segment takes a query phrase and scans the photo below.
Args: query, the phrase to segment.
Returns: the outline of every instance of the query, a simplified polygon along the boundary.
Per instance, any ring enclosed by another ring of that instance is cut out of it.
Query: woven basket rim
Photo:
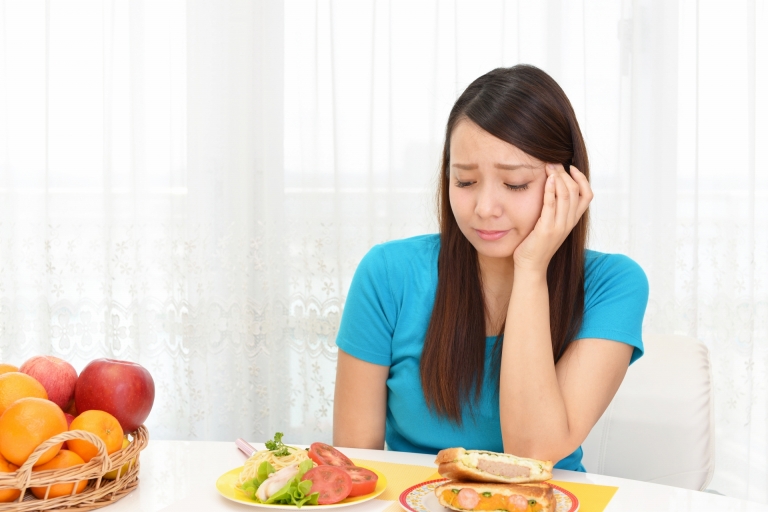
[[[137,430],[128,434],[134,439],[129,445],[111,454],[106,454],[106,448],[102,440],[95,435],[81,430],[66,431],[53,437],[41,444],[17,471],[6,473],[0,473],[0,490],[10,490],[14,489],[22,491],[17,501],[9,503],[0,503],[0,511],[62,510],[77,505],[78,511],[91,510],[108,505],[128,494],[138,483],[139,453],[148,445],[149,435],[145,425],[140,425]],[[96,445],[100,453],[84,464],[67,468],[32,472],[32,463],[51,446],[72,439],[84,439]],[[83,480],[90,480],[85,489],[78,494],[47,499],[24,499],[27,490],[31,487],[47,487],[52,485],[77,482]],[[120,468],[127,463],[131,463],[129,469],[113,481],[102,477],[110,471]]]

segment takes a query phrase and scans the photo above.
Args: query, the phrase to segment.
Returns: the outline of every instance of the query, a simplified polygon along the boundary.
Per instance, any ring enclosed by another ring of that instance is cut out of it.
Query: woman
[[[586,250],[587,208],[593,196],[588,180],[589,166],[585,145],[571,104],[553,78],[531,65],[496,69],[475,80],[456,101],[447,123],[439,192],[440,233],[390,242],[373,247],[360,264],[351,285],[337,339],[339,349],[334,410],[334,445],[371,448],[430,453],[452,446],[511,453],[529,458],[557,461],[557,468],[584,471],[580,446],[617,391],[629,364],[642,355],[641,325],[648,297],[648,284],[642,269],[627,257]]]

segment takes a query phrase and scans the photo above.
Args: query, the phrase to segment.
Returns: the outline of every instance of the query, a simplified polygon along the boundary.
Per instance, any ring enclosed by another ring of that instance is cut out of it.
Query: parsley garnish
[[[265,442],[266,448],[272,452],[276,457],[282,456],[286,456],[290,454],[288,447],[282,442],[283,433],[277,431],[274,436],[274,440],[269,440]]]

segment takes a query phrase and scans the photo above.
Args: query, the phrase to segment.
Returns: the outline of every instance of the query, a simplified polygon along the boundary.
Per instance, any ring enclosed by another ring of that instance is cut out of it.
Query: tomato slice
[[[319,465],[342,466],[354,466],[354,463],[342,453],[335,448],[324,443],[316,442],[311,444],[308,452],[308,456]]]
[[[313,482],[309,493],[319,492],[318,504],[323,505],[336,503],[346,498],[349,494],[352,488],[352,480],[349,474],[345,470],[340,467],[328,465],[319,465],[308,471],[301,479]]]
[[[353,497],[365,495],[374,492],[379,477],[372,471],[368,469],[356,466],[343,466],[342,468],[350,475],[352,482],[352,488],[348,497]]]

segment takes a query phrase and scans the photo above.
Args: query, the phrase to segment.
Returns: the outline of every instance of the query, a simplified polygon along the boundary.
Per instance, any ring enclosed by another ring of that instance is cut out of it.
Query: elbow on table
[[[371,433],[359,433],[350,432],[334,427],[333,434],[333,444],[335,447],[358,448],[383,450],[385,445],[383,436],[372,435]]]
[[[550,442],[538,440],[532,440],[525,443],[504,442],[504,452],[508,454],[512,454],[517,456],[539,460],[547,460],[556,463],[572,454],[576,450],[577,450],[582,443],[571,440],[564,440],[560,442]]]

